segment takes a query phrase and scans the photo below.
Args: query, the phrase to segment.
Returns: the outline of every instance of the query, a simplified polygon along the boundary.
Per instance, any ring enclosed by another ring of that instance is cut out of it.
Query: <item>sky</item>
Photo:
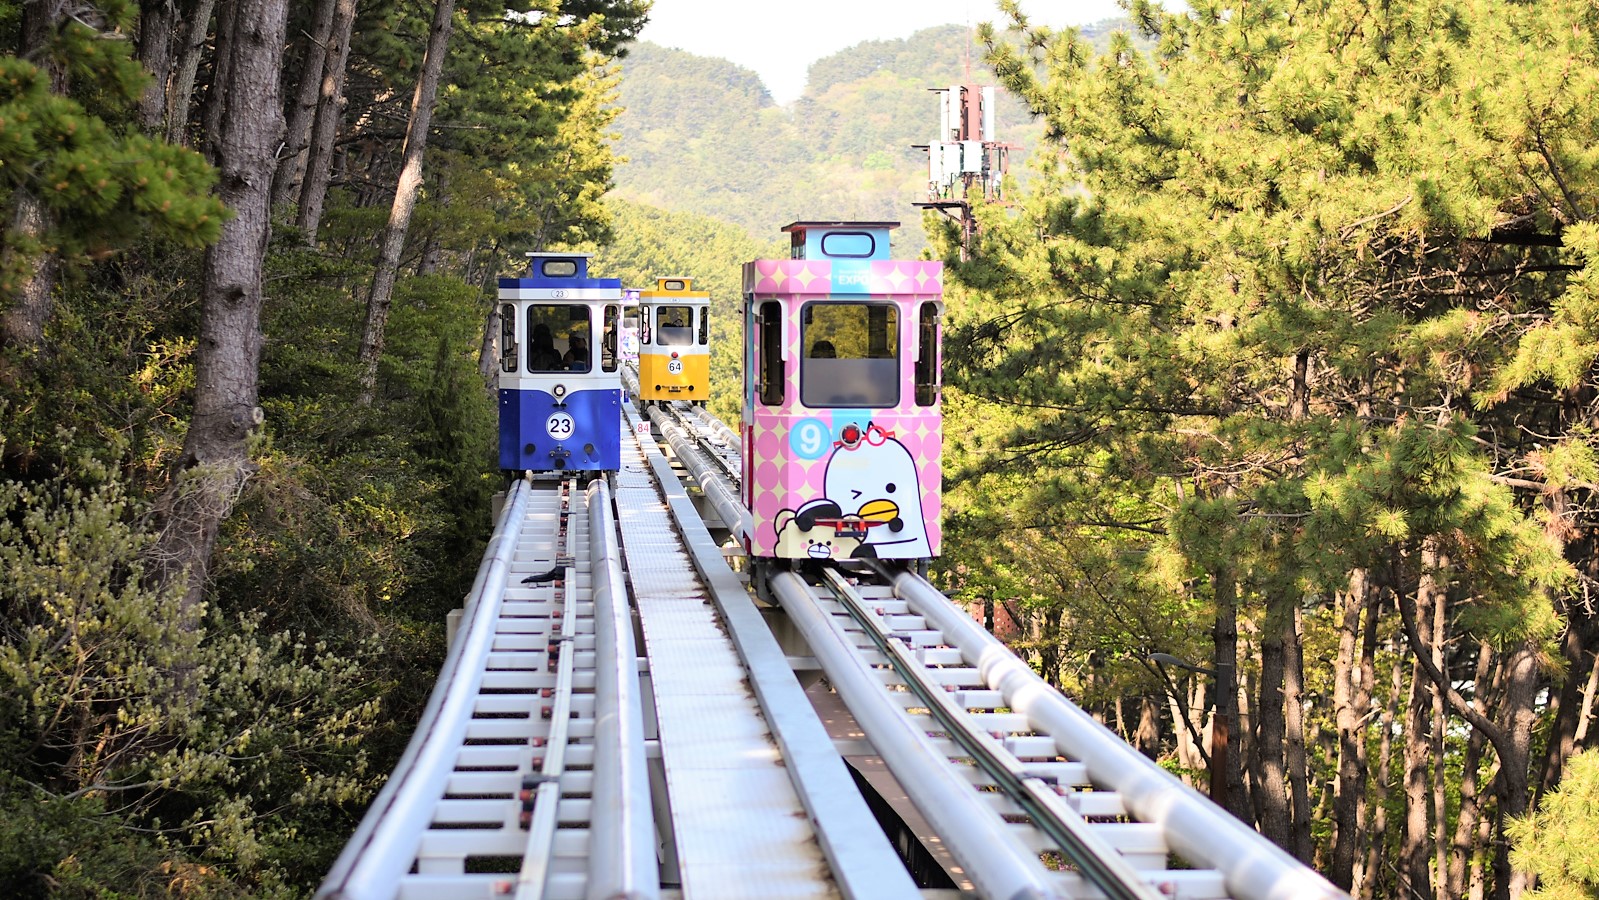
[[[810,63],[861,41],[904,38],[922,29],[945,24],[973,25],[986,21],[1002,26],[1004,20],[993,0],[783,0],[656,0],[640,39],[702,55],[727,59],[757,72],[778,104],[789,104],[803,91]],[[1022,0],[1022,9],[1032,23],[1057,27],[1088,24],[1125,15],[1113,0]]]

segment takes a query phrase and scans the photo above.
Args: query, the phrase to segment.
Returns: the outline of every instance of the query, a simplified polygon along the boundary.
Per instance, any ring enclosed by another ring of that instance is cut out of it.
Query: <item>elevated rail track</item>
[[[818,565],[771,573],[760,603],[727,561],[726,543],[751,526],[738,500],[738,436],[698,406],[662,404],[626,413],[622,468],[608,478],[523,479],[510,486],[440,678],[408,750],[328,876],[318,897],[357,900],[388,898],[770,897],[1223,898],[1290,900],[1342,897],[1325,880],[1138,753],[1048,685],[961,609],[915,573],[880,564]]]

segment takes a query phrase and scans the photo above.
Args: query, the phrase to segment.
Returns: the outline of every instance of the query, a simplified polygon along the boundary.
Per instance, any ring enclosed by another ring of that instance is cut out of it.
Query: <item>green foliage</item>
[[[927,243],[920,223],[908,214],[910,203],[926,197],[926,155],[913,144],[924,144],[936,129],[938,113],[927,88],[963,82],[962,64],[971,42],[967,30],[956,25],[924,30],[904,40],[864,42],[812,63],[806,93],[789,108],[777,107],[755,73],[731,63],[645,43],[638,44],[622,66],[618,128],[627,163],[616,170],[619,197],[662,209],[706,215],[741,226],[762,242],[790,221],[829,218],[905,221],[894,237],[896,254],[914,258]],[[1005,140],[1024,145],[1035,143],[1038,132],[1010,97],[1000,98],[997,127]]]
[[[1068,624],[1067,667],[1160,650],[1205,658],[1213,608],[1224,602],[1238,615],[1243,679],[1257,678],[1269,611],[1297,605],[1306,619],[1305,650],[1337,648],[1335,599],[1355,575],[1412,597],[1425,573],[1444,590],[1448,646],[1549,654],[1592,548],[1594,309],[1589,261],[1597,248],[1586,205],[1599,191],[1590,131],[1598,126],[1590,85],[1599,70],[1592,5],[1410,3],[1376,8],[1352,2],[1193,4],[1184,13],[1133,3],[1156,49],[1116,35],[1097,53],[1077,31],[983,32],[989,64],[1045,128],[1032,182],[1013,208],[979,208],[979,243],[963,262],[952,227],[930,220],[934,251],[947,261],[946,507],[952,584],[971,584],[971,598],[1019,596]],[[1507,701],[1483,684],[1470,692],[1497,720],[1552,718],[1545,700]],[[1147,675],[1108,666],[1092,671],[1120,681],[1102,696],[1148,695]],[[1314,718],[1330,707],[1331,678],[1311,672],[1306,707]],[[1454,684],[1471,680],[1469,655],[1447,661]],[[1327,784],[1336,760],[1318,759],[1308,781]],[[1387,606],[1376,632],[1389,641],[1398,624]],[[1375,895],[1398,889],[1373,873]],[[1445,766],[1459,764],[1462,744],[1452,743]]]
[[[1569,758],[1561,786],[1545,795],[1537,810],[1511,824],[1507,832],[1513,844],[1512,864],[1521,871],[1539,876],[1539,887],[1524,896],[1538,900],[1592,900],[1599,897],[1599,857],[1594,848],[1599,845],[1599,821],[1593,813],[1599,806],[1599,750],[1584,750]]]
[[[5,777],[18,789],[14,808],[35,807],[43,816],[28,844],[44,853],[25,861],[8,854],[2,880],[18,885],[63,880],[85,894],[155,883],[161,873],[206,884],[205,866],[235,875],[269,892],[289,874],[276,861],[305,840],[295,821],[305,810],[361,802],[371,791],[360,742],[379,712],[359,655],[334,656],[324,644],[288,633],[261,634],[255,617],[196,620],[181,609],[181,586],[158,591],[144,586],[140,553],[149,540],[131,525],[131,505],[114,480],[86,490],[59,480],[37,486],[0,482],[0,560],[9,575],[0,591],[6,621],[0,651],[0,741],[16,764]],[[151,841],[184,868],[155,863]]]
[[[17,57],[0,57],[0,207],[14,211],[24,196],[34,198],[54,214],[53,225],[41,231],[22,230],[13,222],[4,235],[5,254],[0,257],[0,295],[14,295],[31,273],[39,255],[51,252],[79,265],[148,236],[198,248],[216,240],[228,212],[209,192],[216,174],[197,153],[132,132],[106,118],[119,112],[99,100],[121,99],[123,111],[145,83],[128,41],[108,41],[80,23],[70,22],[59,30],[52,52],[61,56],[90,97],[86,100],[51,92],[49,73]],[[132,4],[114,4],[124,14],[133,12]]]
[[[344,137],[350,179],[332,194],[320,252],[283,229],[269,252],[259,400],[268,418],[249,448],[254,471],[221,533],[202,610],[183,614],[176,597],[144,580],[143,499],[160,491],[186,431],[195,372],[200,250],[226,214],[208,195],[214,176],[198,155],[134,135],[127,119],[146,82],[126,37],[138,6],[121,1],[76,11],[98,34],[69,21],[30,62],[61,64],[66,87],[52,92],[46,73],[11,58],[0,60],[0,201],[10,210],[36,197],[55,223],[35,240],[7,234],[0,278],[31,273],[31,255],[54,249],[71,264],[53,297],[48,367],[0,366],[0,613],[0,893],[28,896],[306,896],[327,871],[381,774],[399,757],[443,655],[443,614],[458,603],[480,559],[494,486],[494,404],[476,366],[488,307],[478,288],[525,245],[604,240],[609,216],[599,203],[615,160],[606,142],[616,78],[606,59],[638,31],[644,10],[637,0],[579,0],[502,6],[464,3],[423,200],[406,263],[425,255],[424,274],[398,283],[378,404],[354,407],[360,296],[386,212],[381,186],[400,147],[393,123],[403,121],[430,8],[416,4],[363,4],[350,86],[355,125]],[[18,37],[18,6],[0,3],[0,32]]]
[[[762,246],[735,226],[693,213],[671,212],[614,199],[607,205],[614,219],[615,239],[597,251],[593,271],[620,278],[627,287],[653,288],[658,277],[681,276],[693,278],[695,289],[709,292],[711,299],[712,330],[710,411],[726,423],[736,423],[741,416],[742,352],[742,264],[754,259],[786,255],[787,249],[776,242]]]

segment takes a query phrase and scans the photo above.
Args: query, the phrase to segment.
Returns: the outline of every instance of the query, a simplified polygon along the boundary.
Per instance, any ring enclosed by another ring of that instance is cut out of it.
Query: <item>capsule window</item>
[[[516,308],[510,304],[505,304],[500,309],[500,341],[501,371],[508,373],[516,372],[518,368],[518,355],[519,347],[515,339],[516,319]]]
[[[528,347],[527,352],[527,368],[529,372],[588,371],[592,365],[591,316],[587,306],[567,304],[529,304],[527,316]]]
[[[688,306],[659,306],[656,311],[656,344],[662,346],[690,345],[694,342],[693,319],[693,308]]]
[[[882,408],[898,406],[900,391],[898,360],[898,308],[892,304],[819,302],[806,304],[802,313],[801,403],[810,408],[843,407]]]
[[[760,304],[756,323],[758,331],[758,349],[759,395],[761,403],[768,406],[781,406],[785,400],[785,377],[782,353],[783,327],[782,305],[774,300]]]
[[[577,264],[574,260],[552,259],[541,261],[540,271],[543,276],[554,278],[566,278],[575,277],[577,270]]]
[[[941,321],[937,304],[929,302],[921,305],[918,315],[918,352],[915,369],[915,383],[916,403],[920,406],[934,406],[939,402],[940,384],[940,369],[939,362]]]
[[[709,338],[709,306],[699,308],[698,313],[698,344],[702,346],[708,346]]]
[[[831,232],[823,234],[820,244],[822,255],[831,258],[870,258],[875,252],[875,238],[868,232]]]
[[[604,307],[601,349],[601,358],[602,370],[606,372],[615,372],[618,365],[618,344],[620,328],[620,306],[609,304]]]

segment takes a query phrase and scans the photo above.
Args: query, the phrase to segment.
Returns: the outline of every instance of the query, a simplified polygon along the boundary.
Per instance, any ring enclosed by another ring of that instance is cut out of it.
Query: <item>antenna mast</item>
[[[1017,146],[997,141],[995,131],[996,91],[992,85],[981,85],[971,82],[969,48],[963,64],[967,83],[929,89],[938,96],[939,126],[936,139],[927,145],[912,145],[928,152],[928,200],[912,204],[922,209],[935,209],[961,224],[961,260],[967,259],[977,227],[972,211],[972,200],[979,197],[987,203],[1003,203],[1010,152]]]

